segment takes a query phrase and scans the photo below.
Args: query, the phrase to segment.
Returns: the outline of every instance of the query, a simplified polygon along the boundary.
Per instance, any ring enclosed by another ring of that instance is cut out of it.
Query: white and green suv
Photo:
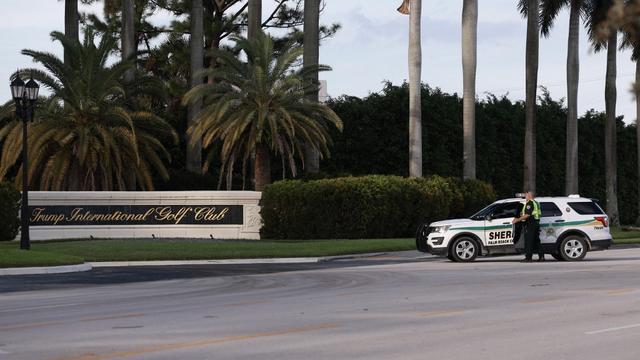
[[[478,256],[522,253],[522,248],[514,243],[514,233],[519,233],[517,226],[512,225],[512,220],[519,215],[524,204],[524,199],[520,198],[498,200],[467,219],[457,219],[441,221],[422,225],[418,228],[416,243],[418,250],[436,255],[446,256],[453,261],[462,262],[473,261]],[[541,207],[540,232],[541,245],[545,253],[550,254],[557,260],[572,261],[582,260],[588,251],[608,249],[612,242],[607,216],[596,201],[576,195],[565,197],[544,197],[536,198]]]

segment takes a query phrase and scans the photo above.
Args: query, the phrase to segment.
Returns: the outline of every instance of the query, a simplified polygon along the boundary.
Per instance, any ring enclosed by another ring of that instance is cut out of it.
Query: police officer
[[[541,214],[540,205],[535,199],[534,193],[531,190],[526,193],[526,200],[520,216],[514,219],[513,223],[524,222],[525,252],[525,258],[522,262],[531,262],[532,260],[534,247],[538,252],[538,261],[545,261],[542,247],[540,243],[539,233],[540,231],[539,222]]]

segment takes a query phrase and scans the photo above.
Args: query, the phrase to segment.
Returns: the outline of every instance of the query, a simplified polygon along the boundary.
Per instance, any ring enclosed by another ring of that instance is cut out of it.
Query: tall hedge
[[[320,168],[331,176],[347,173],[353,175],[378,174],[408,176],[408,84],[397,86],[387,83],[383,90],[361,98],[345,96],[331,100],[329,104],[344,122],[344,130],[333,134],[332,156],[323,160]],[[476,126],[477,172],[478,179],[491,183],[500,198],[510,197],[523,190],[524,109],[526,105],[521,101],[512,101],[506,96],[488,95],[476,103]],[[423,174],[462,178],[463,153],[462,98],[425,85],[422,89],[423,119]],[[540,196],[565,196],[566,105],[562,100],[554,100],[547,91],[542,90],[537,108],[537,191]],[[591,110],[579,117],[579,192],[582,196],[597,198],[605,202],[604,113]],[[618,197],[621,221],[625,224],[634,224],[640,212],[638,206],[638,174],[636,125],[632,119],[627,119],[626,124],[620,116],[617,121]]]
[[[11,183],[0,182],[0,241],[9,241],[16,238],[19,228],[19,221],[18,217],[20,206],[20,194]]]
[[[307,181],[297,180],[287,180],[274,183],[263,192],[261,213],[264,224],[260,233],[264,238],[291,239],[370,238],[405,237],[413,236],[419,223],[445,219],[453,215],[462,215],[466,208],[464,195],[467,195],[473,205],[479,202],[485,204],[495,200],[495,193],[486,190],[491,186],[468,185],[457,180],[433,176],[426,178],[405,178],[397,176],[372,175],[360,177],[347,177]]]

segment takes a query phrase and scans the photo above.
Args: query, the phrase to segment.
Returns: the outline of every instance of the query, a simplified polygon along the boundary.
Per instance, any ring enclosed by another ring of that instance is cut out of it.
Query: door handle
[[[512,224],[509,222],[504,222],[501,224],[505,225]]]
[[[566,221],[564,220],[556,220],[553,222],[557,223],[561,223]]]

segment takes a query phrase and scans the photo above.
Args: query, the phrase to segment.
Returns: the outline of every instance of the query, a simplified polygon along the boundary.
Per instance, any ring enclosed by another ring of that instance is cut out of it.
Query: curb
[[[259,264],[282,264],[305,263],[317,263],[322,261],[322,258],[312,257],[308,257],[306,258],[273,258],[251,259],[237,259],[215,260],[170,260],[148,261],[124,261],[102,262],[93,262],[89,264],[94,268],[111,267],[124,267],[147,266],[173,266],[196,265],[224,265]]]
[[[611,245],[610,250],[625,249],[636,248],[640,248],[640,244],[615,244],[615,243]]]
[[[8,268],[0,269],[0,276],[25,275],[53,274],[58,274],[76,272],[81,272],[88,271],[92,269],[92,265],[89,263],[82,263],[84,264],[72,265],[59,266],[45,267],[35,267],[13,268]]]
[[[148,261],[123,261],[101,262],[92,262],[75,265],[44,267],[5,268],[0,270],[0,276],[21,275],[60,274],[65,273],[90,271],[94,268],[119,267],[140,267],[163,266],[215,265],[239,265],[262,264],[285,264],[318,263],[329,262],[339,260],[356,259],[373,257],[385,255],[388,253],[369,253],[367,254],[359,254],[325,257],[278,258],[237,259],[203,260],[170,260]]]
[[[319,258],[319,262],[329,262],[333,261],[346,260],[366,258],[376,257],[381,256],[388,255],[388,253],[386,252],[381,252],[377,253],[366,253],[360,254],[342,255],[326,257]]]
[[[262,264],[285,264],[308,263],[320,263],[341,260],[366,258],[385,255],[388,253],[370,253],[366,254],[360,254],[346,255],[327,257],[311,257],[289,258],[267,258],[245,259],[230,259],[208,260],[169,260],[147,261],[123,261],[101,262],[91,262],[92,268],[113,267],[157,266],[213,265],[233,265]]]

